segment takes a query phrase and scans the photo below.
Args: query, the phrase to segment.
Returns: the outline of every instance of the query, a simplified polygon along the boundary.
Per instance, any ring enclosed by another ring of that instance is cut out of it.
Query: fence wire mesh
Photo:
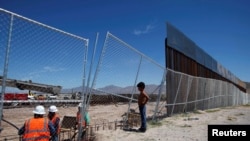
[[[171,70],[169,68],[167,75],[167,102],[166,106],[167,108],[167,115],[170,116],[174,114],[192,111],[199,110],[205,110],[213,108],[232,106],[242,105],[249,104],[249,95],[241,91],[236,87],[232,84],[224,81],[212,79],[197,77],[192,76]]]
[[[83,38],[66,32],[29,19],[8,11],[0,9],[0,66],[0,81],[1,103],[0,107],[1,111],[1,127],[3,130],[1,131],[0,140],[19,140],[16,129],[21,128],[26,120],[33,117],[33,113],[32,112],[37,105],[44,105],[46,114],[43,116],[47,117],[48,111],[48,107],[51,105],[57,105],[59,113],[62,122],[64,116],[74,116],[76,119],[77,105],[84,99],[72,99],[72,93],[76,93],[78,91],[83,93],[85,80],[85,69],[88,44],[88,39]],[[8,122],[13,123],[16,127],[9,126]],[[77,90],[71,90],[77,87],[81,87]]]
[[[166,69],[125,42],[108,32],[103,47],[102,52],[97,65],[91,87],[89,91],[85,91],[85,73],[87,58],[88,39],[83,38],[34,21],[13,13],[0,9],[0,63],[1,85],[1,105],[0,105],[2,120],[8,119],[6,123],[2,121],[0,127],[4,129],[0,135],[0,140],[19,140],[16,129],[7,122],[11,122],[19,129],[27,119],[33,117],[33,111],[36,105],[44,105],[47,117],[49,105],[56,105],[58,109],[58,114],[61,119],[60,126],[65,129],[61,131],[59,138],[63,140],[69,139],[76,140],[79,138],[75,128],[76,116],[78,109],[77,104],[86,100],[86,107],[81,108],[81,114],[84,115],[87,111],[90,116],[90,126],[87,131],[87,137],[94,137],[93,132],[100,130],[111,130],[121,128],[125,126],[136,127],[140,126],[139,110],[137,104],[138,92],[136,84],[141,81],[145,82],[146,86],[145,90],[151,99],[147,104],[147,116],[148,120],[155,120],[159,118],[185,112],[192,111],[199,109],[203,110],[220,107],[240,105],[249,103],[249,96],[234,86],[226,82],[215,80],[196,77]],[[42,87],[40,90],[36,87]]]
[[[137,89],[136,85],[139,81],[143,81],[146,85],[145,91],[146,91],[150,98],[149,102],[147,105],[147,112],[148,118],[153,118],[157,112],[157,114],[161,114],[156,111],[156,105],[158,110],[163,108],[159,106],[165,106],[166,102],[165,96],[162,96],[161,99],[157,99],[166,92],[165,75],[165,68],[155,62],[151,59],[134,48],[115,36],[108,32],[105,41],[96,71],[93,82],[92,89],[92,94],[101,95],[101,93],[108,96],[110,101],[115,101],[117,107],[113,109],[102,109],[113,115],[113,117],[118,118],[123,115],[124,120],[128,122],[126,119],[129,119],[128,114],[131,114],[131,111],[136,114],[139,114],[139,110],[137,104],[137,99],[139,92]],[[96,102],[92,96],[91,101]],[[157,103],[157,101],[163,102],[164,104]],[[124,108],[120,109],[123,105]]]

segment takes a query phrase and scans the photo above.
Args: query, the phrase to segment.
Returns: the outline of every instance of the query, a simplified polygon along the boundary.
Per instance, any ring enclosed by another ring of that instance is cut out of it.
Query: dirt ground
[[[185,141],[207,141],[207,128],[209,124],[250,124],[250,108],[249,104],[244,106],[228,107],[208,110],[204,111],[198,111],[191,113],[180,114],[174,115],[170,117],[165,118],[156,123],[154,123],[151,121],[148,122],[148,129],[146,133],[130,132],[125,131],[121,129],[113,129],[115,128],[107,129],[108,128],[95,131],[96,136],[96,140],[101,141],[126,141],[130,140],[145,141]],[[116,120],[120,120],[123,118],[121,117],[128,109],[128,105],[100,105],[96,106],[91,106],[89,110],[92,125],[96,124],[100,124],[106,122],[111,122]],[[33,116],[32,110],[33,112],[34,107],[26,108],[3,109],[4,119],[5,119],[14,124],[19,128],[22,126],[25,120]],[[0,135],[0,141],[9,140],[18,141],[17,129],[4,122],[1,122],[3,129]],[[77,110],[77,106],[58,106],[59,111],[59,115],[63,118],[63,116],[75,116]],[[153,109],[149,106],[148,110],[150,115]],[[134,106],[132,103],[131,108],[136,110],[136,103]]]
[[[101,131],[97,133],[99,141],[134,141],[132,140],[141,141],[207,141],[208,139],[207,135],[208,131],[208,124],[234,124],[238,125],[245,124],[250,126],[250,105],[245,106],[229,107],[224,108],[212,109],[205,111],[197,111],[193,113],[181,114],[175,115],[164,119],[157,123],[148,122],[148,129],[146,133],[130,132],[125,131],[121,130],[109,131]]]
[[[96,105],[90,106],[89,111],[88,110],[91,119],[91,123],[93,126],[97,126],[101,124],[100,129],[105,130],[107,130],[105,128],[108,128],[106,124],[105,126],[101,126],[105,123],[113,122],[122,120],[122,116],[128,110],[128,106],[127,104],[117,103],[118,104],[102,105]],[[12,124],[14,124],[17,128],[21,128],[26,120],[32,117],[33,117],[33,115],[32,110],[33,112],[35,106],[30,105],[22,108],[15,108],[3,109],[3,115],[4,115],[3,119],[6,120]],[[7,123],[2,121],[0,126],[4,129],[3,130],[0,134],[0,141],[9,140],[14,140],[19,141],[18,137],[19,137],[17,134],[18,130],[14,127]],[[66,116],[76,116],[76,114],[78,109],[77,104],[72,105],[72,104],[67,105],[63,105],[61,104],[57,106],[58,109],[58,113],[61,118],[61,122],[62,124],[63,117]],[[137,104],[132,102],[131,107],[132,108],[136,108]],[[155,107],[150,108],[152,106],[149,106],[149,112]],[[46,113],[47,112],[48,106],[45,105]],[[114,127],[111,128],[114,129]]]

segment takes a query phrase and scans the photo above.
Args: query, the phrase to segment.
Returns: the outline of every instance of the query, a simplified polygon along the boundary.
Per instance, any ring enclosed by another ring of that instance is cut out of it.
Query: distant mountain
[[[63,89],[62,88],[61,93],[70,93],[81,92],[82,91],[82,87],[80,86],[81,87],[77,87],[69,89]]]
[[[118,94],[124,94],[139,93],[137,87],[134,88],[134,86],[121,87],[113,85],[109,85],[107,86],[106,86],[102,88],[100,88],[96,90],[92,90],[92,93],[99,94],[113,93]],[[146,85],[145,91],[149,94],[158,94],[159,90],[159,85],[151,84],[150,85]],[[80,92],[82,91],[82,87],[74,87],[76,88],[68,89],[63,89],[62,88],[61,93],[71,93]],[[164,85],[162,89],[162,93],[166,93],[166,86]]]
[[[99,90],[112,93],[120,93],[123,88],[118,86],[112,85],[108,85],[110,86],[106,86],[102,88],[98,89]]]

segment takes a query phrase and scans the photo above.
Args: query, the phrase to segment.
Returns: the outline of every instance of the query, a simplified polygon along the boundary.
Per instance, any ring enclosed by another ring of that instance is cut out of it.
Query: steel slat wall
[[[241,90],[241,91],[246,92],[246,84],[235,76],[229,71],[228,71],[221,65],[209,55],[203,51],[190,40],[183,34],[174,27],[168,23],[167,25],[167,29],[171,31],[168,32],[168,36],[170,36],[170,39],[166,39],[165,46],[166,44],[166,67],[171,69],[191,75],[201,77],[216,79],[225,81],[229,82],[233,84]],[[177,38],[182,38],[180,39]]]

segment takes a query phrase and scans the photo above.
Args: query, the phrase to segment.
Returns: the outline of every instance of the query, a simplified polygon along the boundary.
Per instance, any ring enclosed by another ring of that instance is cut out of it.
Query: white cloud
[[[150,24],[146,26],[145,29],[141,30],[135,29],[133,33],[133,34],[137,35],[146,34],[152,31],[155,27],[154,25]]]
[[[61,68],[57,68],[46,66],[43,68],[44,73],[45,72],[54,72],[63,71],[65,69]]]
[[[43,69],[39,71],[29,73],[30,78],[37,77],[41,75],[39,74],[50,72],[57,72],[65,70],[64,68],[57,68],[48,66],[44,66],[46,67],[43,67]]]

